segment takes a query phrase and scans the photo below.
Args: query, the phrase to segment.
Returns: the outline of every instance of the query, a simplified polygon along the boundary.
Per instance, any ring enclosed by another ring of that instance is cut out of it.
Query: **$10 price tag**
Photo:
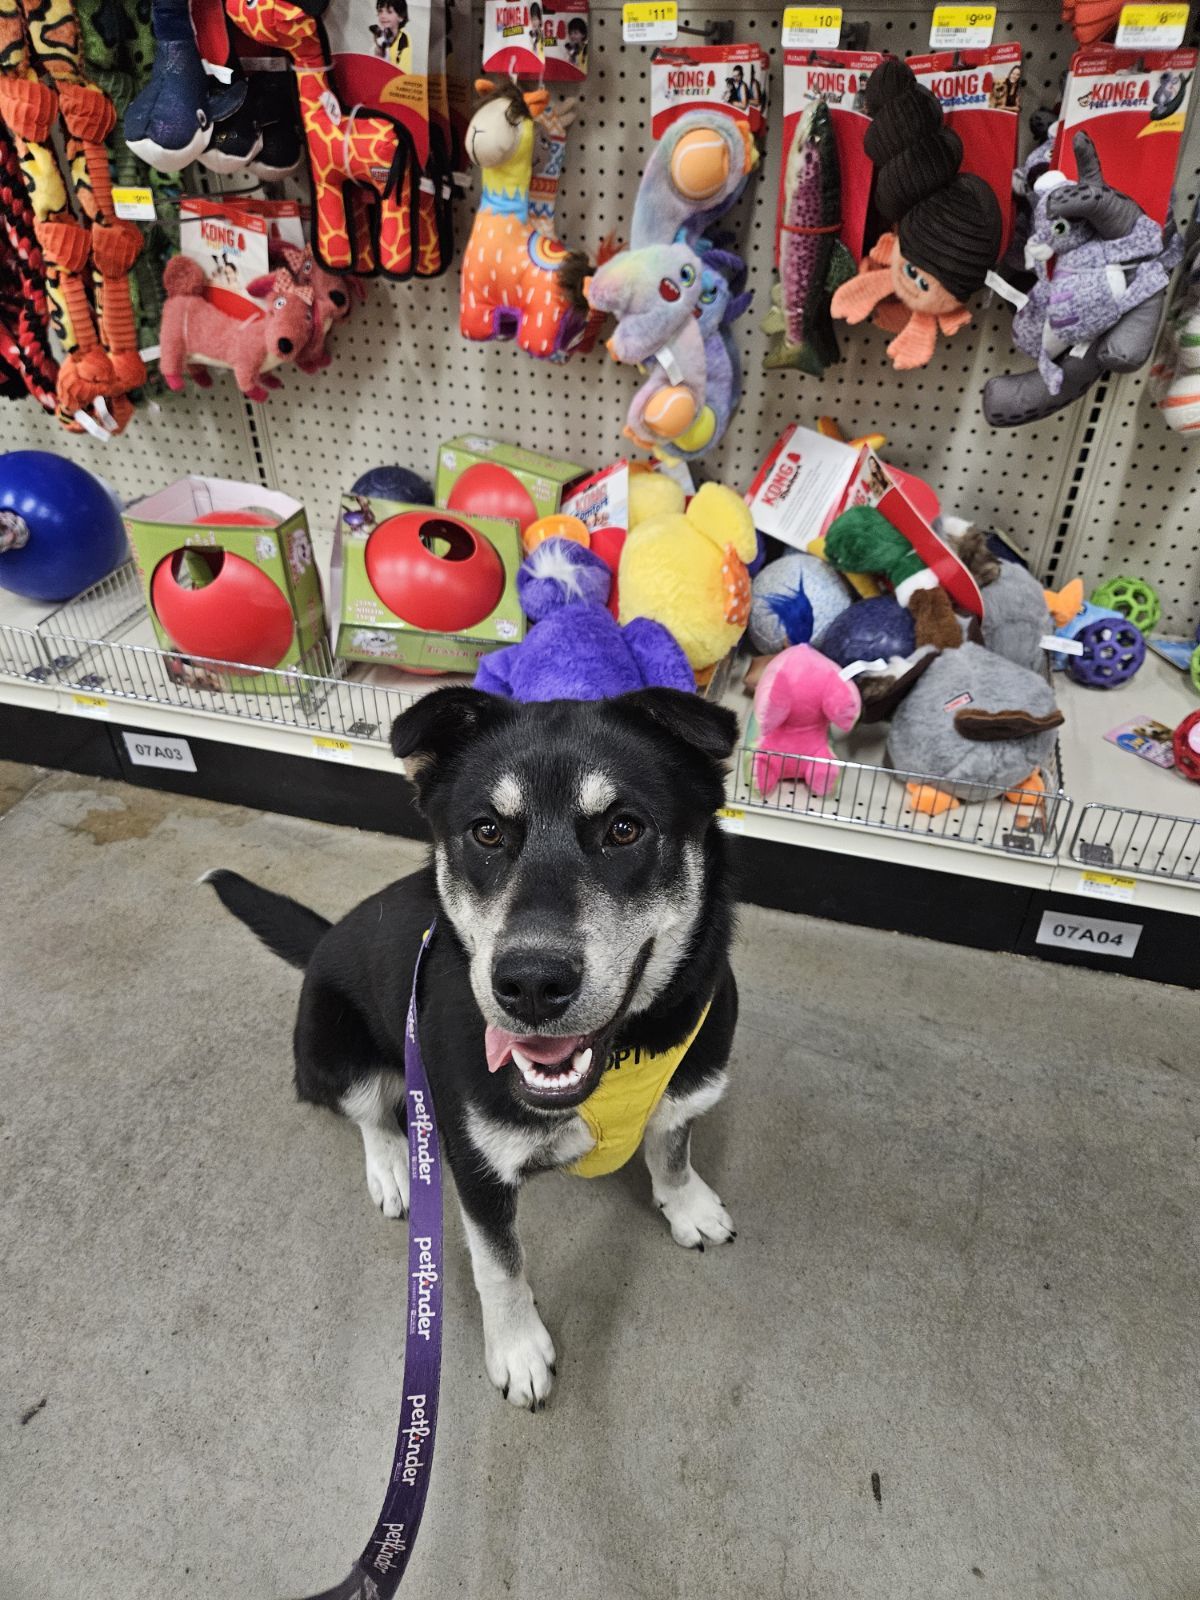
[[[783,14],[782,43],[785,49],[813,49],[836,48],[840,40],[843,9],[836,7],[811,7],[787,6]]]
[[[1189,10],[1187,4],[1127,4],[1122,7],[1116,41],[1117,48],[1142,49],[1176,49],[1182,44],[1188,24]]]
[[[985,48],[991,44],[997,13],[996,5],[938,5],[933,12],[930,37],[930,49],[953,49]]]
[[[622,11],[623,42],[634,43],[662,42],[674,40],[678,31],[678,9],[677,0],[625,0]]]

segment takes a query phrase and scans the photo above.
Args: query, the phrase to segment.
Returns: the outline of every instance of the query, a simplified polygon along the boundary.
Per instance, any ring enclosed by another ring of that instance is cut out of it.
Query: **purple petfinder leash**
[[[401,1410],[392,1470],[381,1511],[368,1542],[344,1580],[308,1600],[390,1600],[401,1583],[419,1530],[429,1485],[436,1429],[441,1359],[442,1299],[442,1170],[433,1101],[423,1063],[417,1027],[417,995],[422,962],[437,923],[426,930],[417,958],[406,1022],[405,1069],[410,1185],[408,1231],[408,1309]]]

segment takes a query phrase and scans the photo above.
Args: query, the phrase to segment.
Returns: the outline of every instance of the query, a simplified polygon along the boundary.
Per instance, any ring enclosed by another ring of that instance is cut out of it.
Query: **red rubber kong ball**
[[[1200,709],[1187,715],[1176,728],[1173,735],[1173,752],[1177,770],[1190,781],[1200,783]]]
[[[447,501],[447,508],[464,516],[483,516],[516,520],[522,535],[539,514],[532,499],[520,481],[506,468],[492,462],[480,462],[469,467],[454,484]]]
[[[216,550],[189,550],[186,555],[199,557],[213,576],[200,586],[186,584],[185,551],[177,550],[157,564],[150,584],[153,610],[174,645],[185,654],[264,669],[277,666],[292,645],[295,623],[289,601],[276,584],[252,563],[228,551]]]
[[[126,556],[126,541],[119,508],[104,483],[75,463],[51,452],[11,451],[0,456],[0,587],[39,603],[66,601],[92,586],[115,569]]]
[[[497,607],[505,588],[505,571],[501,558],[490,542],[465,522],[437,511],[411,511],[386,519],[370,534],[365,551],[366,574],[379,599],[397,616],[410,625],[428,632],[459,633],[483,621]]]

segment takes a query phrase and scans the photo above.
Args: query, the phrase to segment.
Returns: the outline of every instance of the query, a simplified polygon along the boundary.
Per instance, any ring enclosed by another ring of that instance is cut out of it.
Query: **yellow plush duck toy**
[[[634,475],[630,481],[629,530],[619,567],[620,623],[644,616],[663,624],[675,636],[700,682],[740,639],[750,615],[751,585],[747,565],[755,556],[757,545],[754,523],[741,495],[716,483],[705,483],[684,510],[684,493],[673,480],[658,472]]]

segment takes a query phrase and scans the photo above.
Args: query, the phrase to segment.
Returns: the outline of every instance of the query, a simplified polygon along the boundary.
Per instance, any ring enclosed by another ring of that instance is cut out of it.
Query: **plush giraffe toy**
[[[328,0],[227,0],[226,11],[232,23],[255,42],[284,50],[292,59],[306,137],[314,200],[314,255],[329,272],[379,273],[395,279],[433,275],[445,269],[447,229],[426,213],[445,203],[440,184],[431,193],[420,190],[416,154],[409,134],[393,119],[380,113],[347,112],[341,105],[334,86],[331,62],[320,19]],[[420,191],[420,204],[414,209],[414,196]]]
[[[0,0],[0,115],[12,134],[35,221],[35,233],[44,258],[57,331],[67,352],[57,375],[56,396],[60,420],[68,429],[119,432],[133,412],[127,393],[145,380],[145,367],[138,352],[128,277],[143,245],[137,225],[116,218],[105,141],[116,122],[113,103],[101,89],[83,80],[78,22],[69,0]],[[82,220],[75,215],[51,137],[57,119],[61,118],[67,170]]]
[[[541,231],[529,211],[537,119],[545,113],[550,99],[544,87],[525,93],[510,82],[497,87],[484,78],[475,84],[482,97],[468,126],[465,143],[470,159],[482,169],[481,201],[462,262],[459,328],[466,339],[480,341],[515,339],[520,348],[537,357],[557,359],[592,348],[605,313],[589,311],[582,285],[592,270],[582,252],[569,252],[553,232]]]

